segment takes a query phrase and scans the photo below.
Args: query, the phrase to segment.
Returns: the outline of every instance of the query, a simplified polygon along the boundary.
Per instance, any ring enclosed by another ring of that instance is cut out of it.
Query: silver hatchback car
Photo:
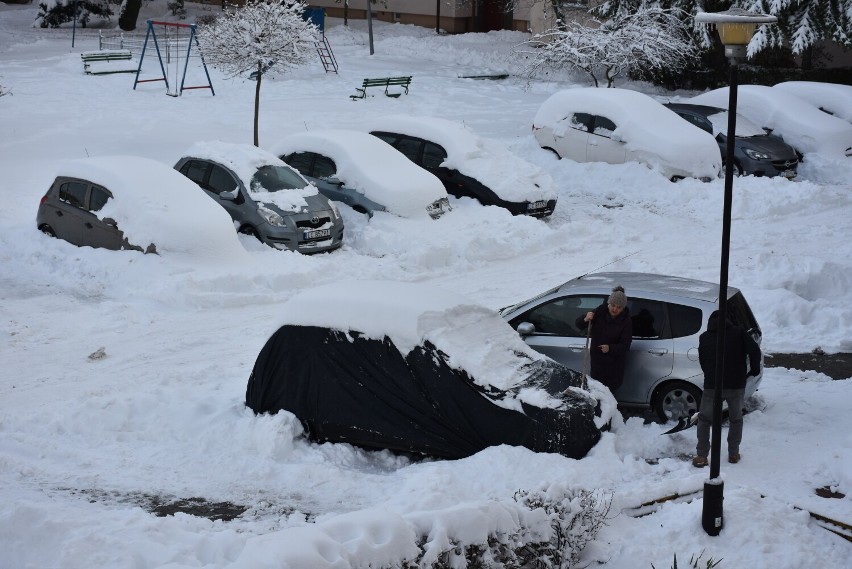
[[[624,384],[613,394],[623,407],[652,408],[660,420],[665,421],[692,415],[698,411],[704,380],[698,359],[698,336],[706,329],[708,317],[717,308],[719,285],[708,282],[672,276],[627,272],[611,272],[586,275],[569,281],[526,301],[501,309],[500,313],[531,347],[570,368],[577,370],[582,369],[586,333],[576,328],[574,319],[603,303],[613,287],[620,284],[625,288],[633,329],[633,339],[627,362]],[[728,309],[735,323],[747,330],[760,345],[761,331],[745,298],[739,290],[728,287]],[[762,373],[754,377],[749,377],[745,393],[746,399],[755,393],[762,379]]]

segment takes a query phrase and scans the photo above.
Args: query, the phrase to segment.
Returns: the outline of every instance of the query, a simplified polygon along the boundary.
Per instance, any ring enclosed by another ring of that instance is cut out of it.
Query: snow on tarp
[[[740,85],[737,90],[737,112],[747,117],[761,126],[767,128],[803,153],[817,152],[830,156],[842,156],[852,150],[852,124],[823,112],[805,100],[776,88],[758,85]],[[688,101],[692,103],[704,104],[727,108],[729,96],[729,88],[725,87],[697,95]]]
[[[792,94],[831,114],[848,122],[852,123],[852,86],[841,84],[807,81],[790,81],[776,84],[773,88]]]
[[[334,162],[337,170],[335,176],[348,187],[356,190],[378,204],[384,205],[388,211],[406,217],[427,215],[426,207],[435,201],[448,197],[443,185],[438,178],[413,163],[401,153],[376,137],[360,131],[336,129],[327,129],[289,135],[272,146],[269,150],[278,157],[296,152],[315,152],[331,158]]]
[[[550,125],[557,133],[559,128],[568,128],[567,123],[559,124],[576,112],[588,113],[604,116],[615,122],[616,126],[615,134],[620,136],[628,149],[644,162],[665,170],[670,166],[689,172],[696,177],[716,177],[721,169],[721,158],[718,145],[713,136],[683,119],[675,113],[647,95],[627,89],[589,87],[563,90],[554,94],[541,105],[533,120],[534,125]]]
[[[254,201],[273,204],[285,211],[297,212],[309,207],[305,198],[318,194],[317,188],[302,177],[300,173],[286,164],[273,154],[252,145],[227,143],[219,141],[195,142],[182,156],[209,160],[225,166],[238,176]],[[252,178],[261,166],[276,166],[288,169],[305,184],[302,188],[282,190],[271,192],[260,189],[256,184],[252,184]]]
[[[462,123],[436,117],[397,115],[390,115],[371,120],[367,127],[372,131],[383,131],[405,134],[431,141],[443,147],[448,156],[441,165],[476,179],[493,191],[503,200],[517,202],[557,199],[551,177],[537,166],[519,157],[498,142],[480,137]]]
[[[286,304],[284,324],[271,336],[258,355],[246,388],[246,405],[257,413],[289,411],[299,418],[310,438],[451,458],[464,458],[491,446],[507,444],[581,459],[600,437],[595,398],[580,389],[582,375],[528,349],[512,329],[493,312],[460,297],[426,285],[376,281],[334,283],[295,296]],[[609,392],[597,390],[604,400],[600,409],[614,410]]]
[[[197,185],[170,167],[150,159],[132,156],[103,156],[65,161],[58,167],[57,175],[80,178],[105,187],[114,195],[97,214],[100,219],[112,218],[131,244],[145,248],[150,243],[155,243],[158,253],[179,252],[190,252],[194,254],[241,255],[245,253],[235,235],[230,217],[222,208],[210,200]]]

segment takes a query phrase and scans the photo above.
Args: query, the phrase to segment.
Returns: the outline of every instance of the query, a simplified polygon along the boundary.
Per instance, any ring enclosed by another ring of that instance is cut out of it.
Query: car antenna
[[[610,262],[600,266],[586,273],[575,278],[577,279],[582,278],[588,275],[596,272],[601,269],[623,260],[632,256],[642,251],[640,249],[629,254],[616,259]]]

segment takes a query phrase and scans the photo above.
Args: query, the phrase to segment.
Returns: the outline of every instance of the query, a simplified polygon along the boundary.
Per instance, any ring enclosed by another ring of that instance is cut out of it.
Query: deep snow
[[[341,251],[312,257],[269,249],[248,238],[238,238],[246,254],[206,257],[92,250],[49,239],[34,228],[37,204],[63,159],[120,154],[144,156],[170,166],[196,141],[251,142],[254,83],[211,72],[216,95],[199,89],[173,99],[156,82],[132,89],[133,75],[85,76],[78,53],[98,48],[95,38],[79,30],[73,51],[69,33],[28,29],[37,7],[0,4],[0,84],[11,92],[0,99],[0,187],[7,198],[0,213],[0,321],[3,326],[0,430],[0,568],[384,567],[416,553],[414,539],[427,535],[427,554],[524,527],[545,531],[542,517],[511,499],[516,490],[543,490],[553,496],[576,489],[613,491],[611,517],[581,561],[621,569],[664,567],[702,553],[726,568],[846,568],[852,544],[818,526],[808,511],[852,524],[852,431],[849,418],[850,384],[813,372],[770,367],[745,419],[742,463],[720,465],[725,485],[725,529],[713,539],[701,530],[701,494],[684,503],[668,502],[650,516],[632,518],[630,509],[655,498],[700,490],[709,473],[690,466],[695,431],[660,437],[665,427],[633,416],[615,426],[582,461],[510,447],[495,447],[459,461],[422,461],[305,440],[293,415],[255,416],[243,406],[246,381],[258,351],[280,323],[279,310],[293,294],[324,283],[360,279],[424,282],[458,292],[496,309],[598,268],[650,271],[711,280],[718,278],[723,181],[671,183],[643,165],[576,164],[539,149],[529,129],[539,105],[554,91],[582,84],[583,79],[478,81],[457,77],[518,70],[511,51],[526,36],[513,32],[440,36],[425,28],[374,23],[376,55],[370,57],[364,22],[332,22],[328,34],[341,73],[325,73],[319,63],[262,83],[260,146],[285,134],[315,128],[361,128],[370,117],[405,113],[461,120],[479,135],[495,139],[551,175],[560,201],[548,221],[511,216],[503,210],[453,198],[454,210],[437,220],[401,218],[380,213],[369,219],[341,206],[347,233]],[[765,351],[852,350],[851,160],[808,153],[796,181],[742,177],[735,181],[730,282],[744,291],[763,329]],[[195,497],[247,506],[249,511],[228,523],[184,514],[158,518],[141,506]],[[410,95],[349,100],[364,77],[413,74]],[[664,100],[684,100],[696,93],[665,93],[643,84],[621,83]],[[154,0],[139,17],[167,17],[164,1]],[[846,497],[819,498],[820,487]]]

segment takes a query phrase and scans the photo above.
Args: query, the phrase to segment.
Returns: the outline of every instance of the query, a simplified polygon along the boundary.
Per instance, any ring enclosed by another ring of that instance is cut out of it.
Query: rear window
[[[760,333],[760,329],[754,316],[749,306],[741,292],[739,292],[728,300],[727,309],[729,316],[733,322],[750,332],[756,332]]]

